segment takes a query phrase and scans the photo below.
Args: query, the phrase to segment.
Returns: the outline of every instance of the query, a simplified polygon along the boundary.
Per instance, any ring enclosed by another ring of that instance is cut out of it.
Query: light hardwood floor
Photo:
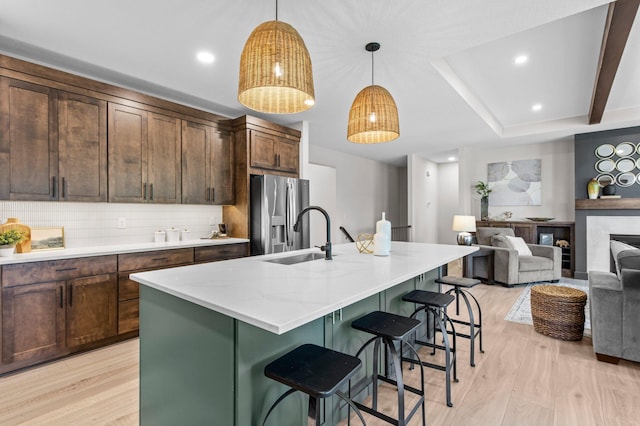
[[[640,364],[622,361],[618,366],[595,361],[590,339],[586,338],[579,342],[565,342],[537,334],[531,326],[504,321],[504,317],[523,288],[480,285],[473,289],[483,308],[485,354],[476,354],[476,368],[469,367],[468,340],[458,340],[458,374],[460,381],[452,384],[453,408],[446,407],[444,393],[444,372],[425,368],[427,388],[427,424],[432,425],[555,425],[559,426],[590,425],[632,425],[640,423]],[[8,376],[0,378],[0,425],[26,424],[43,425],[138,425],[138,339],[129,341]],[[418,370],[406,371],[406,380],[415,385]],[[389,397],[379,403],[391,410],[395,400]],[[386,424],[369,418],[368,425]],[[423,349],[420,356],[431,357]],[[417,417],[410,424],[419,425]]]

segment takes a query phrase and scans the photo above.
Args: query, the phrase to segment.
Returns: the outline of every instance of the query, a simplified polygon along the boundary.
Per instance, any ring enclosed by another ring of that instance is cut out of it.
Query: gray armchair
[[[608,362],[617,363],[620,358],[640,362],[640,317],[638,313],[640,309],[640,249],[620,251],[617,255],[617,262],[620,272],[619,276],[613,272],[589,271],[589,293],[593,348],[598,360]]]
[[[520,256],[517,250],[511,247],[504,239],[503,235],[515,236],[512,228],[484,227],[479,227],[476,232],[477,243],[482,248],[494,250],[494,280],[509,287],[518,284],[547,281],[558,282],[561,276],[561,261],[562,253],[559,247],[531,244],[527,244],[533,256]],[[483,259],[479,259],[474,262],[474,276],[488,277],[487,264]]]

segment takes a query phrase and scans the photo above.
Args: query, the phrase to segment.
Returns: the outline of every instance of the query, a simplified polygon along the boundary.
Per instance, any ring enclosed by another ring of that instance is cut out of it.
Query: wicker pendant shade
[[[358,93],[350,109],[347,133],[347,139],[355,143],[368,144],[386,142],[397,139],[400,135],[398,113],[396,104],[390,93],[384,87],[373,84],[373,53],[381,46],[377,43],[368,43],[365,50],[372,52],[372,85],[366,87]]]
[[[263,23],[256,27],[249,37],[245,45],[241,56],[238,97],[240,103],[253,110],[266,113],[283,114],[295,113],[307,110],[315,104],[314,88],[310,56],[304,42],[296,30],[289,24],[276,20]]]

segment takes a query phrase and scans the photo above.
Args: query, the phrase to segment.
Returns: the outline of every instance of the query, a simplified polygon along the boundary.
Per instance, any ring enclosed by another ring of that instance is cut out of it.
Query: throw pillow
[[[506,238],[506,235],[502,234],[495,234],[491,236],[491,246],[496,247],[511,249],[513,248]]]
[[[618,263],[618,255],[621,251],[628,250],[633,250],[637,249],[637,248],[628,244],[615,240],[611,240],[610,245],[611,253],[614,261],[617,278],[620,279],[620,267]]]
[[[532,256],[532,252],[525,242],[522,237],[512,237],[507,235],[505,237],[510,244],[511,244],[514,249],[518,251],[519,256]]]

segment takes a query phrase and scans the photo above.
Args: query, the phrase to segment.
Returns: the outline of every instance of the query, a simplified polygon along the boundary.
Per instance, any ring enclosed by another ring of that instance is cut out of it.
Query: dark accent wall
[[[607,143],[615,146],[620,143],[628,141],[638,145],[640,141],[640,126],[621,129],[581,134],[575,134],[575,193],[576,199],[587,199],[587,184],[591,178],[596,177],[599,173],[595,168],[595,164],[599,159],[595,154],[595,150],[599,145]],[[640,216],[640,210],[576,210],[575,215],[575,278],[586,279],[588,274],[586,262],[586,216]],[[628,187],[616,186],[616,194],[626,198],[640,198],[640,184],[636,183]],[[632,158],[640,157],[636,152]],[[633,171],[637,174],[640,170]]]
[[[622,142],[631,142],[635,145],[640,144],[640,126],[592,133],[575,134],[575,191],[576,199],[583,199],[587,198],[587,184],[591,178],[596,177],[599,173],[595,168],[595,164],[599,159],[595,154],[596,148],[602,144],[610,144],[614,146]],[[624,198],[640,198],[640,185],[636,183],[628,187],[624,187],[616,186],[616,194],[620,195]],[[636,153],[631,156],[636,160],[640,155]],[[634,173],[639,174],[640,170],[635,169]],[[614,155],[613,160],[620,158]],[[612,172],[614,178],[616,173]]]

